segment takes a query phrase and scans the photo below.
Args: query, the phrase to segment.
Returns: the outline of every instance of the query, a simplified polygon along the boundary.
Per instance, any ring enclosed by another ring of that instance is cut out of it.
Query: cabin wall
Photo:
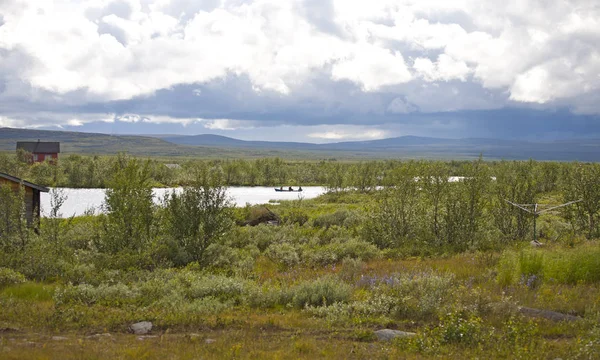
[[[28,187],[24,187],[25,191],[25,196],[26,218],[28,224],[32,224],[35,218],[38,217],[39,219],[40,211],[40,191]],[[6,179],[0,178],[0,186],[9,185],[15,192],[19,191],[20,184]]]
[[[47,160],[54,160],[58,159],[58,154],[56,153],[34,153],[33,156],[33,162],[43,162]]]

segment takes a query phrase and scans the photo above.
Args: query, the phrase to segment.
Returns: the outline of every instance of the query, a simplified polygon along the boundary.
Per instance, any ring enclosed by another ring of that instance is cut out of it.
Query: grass
[[[0,291],[0,295],[4,298],[10,298],[29,301],[35,301],[44,302],[52,300],[55,288],[55,285],[49,284],[43,284],[31,282],[7,287]]]
[[[178,268],[168,261],[165,239],[169,234],[160,233],[144,252],[99,253],[89,242],[91,234],[101,236],[94,217],[77,219],[55,257],[41,236],[26,252],[25,261],[18,262],[20,253],[4,253],[4,260],[13,270],[4,270],[0,295],[0,359],[34,358],[120,358],[271,358],[275,359],[320,358],[541,358],[599,359],[600,281],[600,243],[582,238],[570,239],[559,213],[544,216],[544,247],[533,249],[526,240],[510,244],[496,237],[497,246],[463,249],[415,243],[429,251],[407,252],[399,248],[378,248],[364,234],[373,202],[372,194],[351,193],[330,194],[313,200],[292,201],[268,206],[282,218],[280,226],[235,227],[216,243],[211,244],[204,259]],[[519,307],[550,310],[578,316],[580,320],[568,323],[525,317]],[[415,337],[389,342],[378,341],[374,331],[385,328],[414,332]],[[149,338],[130,335],[129,324],[150,320],[154,326]],[[234,210],[239,224],[266,211],[259,207]],[[54,279],[49,283],[27,281],[17,270],[31,279]],[[428,231],[427,220],[422,219],[422,231]],[[401,241],[411,242],[419,233]],[[481,225],[490,227],[489,218]],[[37,273],[54,275],[35,277]]]
[[[499,281],[505,285],[523,282],[531,287],[542,281],[553,283],[575,285],[581,283],[593,284],[600,282],[600,247],[596,244],[584,244],[574,249],[558,247],[544,249],[530,249],[506,252],[501,259],[501,269],[499,275]]]
[[[340,293],[332,292],[332,284],[345,282],[339,278],[348,264],[314,270],[301,267],[293,271],[285,271],[269,264],[267,258],[257,262],[258,282],[266,289],[294,289],[308,298],[290,297],[291,308],[283,303],[274,307],[258,305],[248,307],[243,301],[218,312],[188,313],[170,309],[100,303],[59,305],[52,296],[55,285],[29,283],[7,287],[0,294],[0,328],[15,328],[20,332],[0,332],[2,359],[41,359],[45,358],[86,359],[109,358],[265,358],[272,359],[305,358],[417,358],[433,356],[447,358],[510,357],[514,354],[527,358],[567,357],[588,350],[597,355],[594,345],[590,350],[583,345],[591,341],[587,335],[594,327],[600,308],[600,286],[596,283],[581,283],[573,284],[545,282],[534,289],[518,283],[503,286],[499,284],[495,275],[502,263],[496,261],[500,255],[485,256],[475,253],[435,258],[416,258],[400,260],[379,259],[360,263],[352,276],[345,276],[347,287]],[[513,310],[493,311],[488,305],[502,302],[510,309],[514,305],[554,310],[581,316],[585,319],[576,323],[554,323],[541,319],[525,319]],[[421,290],[395,287],[364,287],[364,277],[372,277],[384,281],[392,275],[414,280],[421,275],[426,282]],[[409,306],[399,313],[384,313],[369,315],[369,307],[383,292]],[[373,331],[385,327],[415,332],[419,335],[414,340],[382,343],[374,339]],[[154,323],[153,337],[141,340],[126,332],[129,323],[147,319]],[[443,284],[431,280],[433,275],[451,279],[426,316],[418,314],[428,296]],[[334,308],[328,306],[340,301],[364,309],[341,318],[333,315]],[[304,309],[306,302],[320,307],[322,316]],[[589,252],[598,246],[587,245],[574,249],[574,254]],[[94,333],[112,333],[111,338],[87,338]],[[52,336],[66,336],[65,340],[52,340]],[[241,291],[224,287],[220,291]],[[207,344],[205,339],[214,339],[215,343]],[[460,336],[468,336],[467,341],[460,340]],[[559,250],[548,250],[549,255]]]

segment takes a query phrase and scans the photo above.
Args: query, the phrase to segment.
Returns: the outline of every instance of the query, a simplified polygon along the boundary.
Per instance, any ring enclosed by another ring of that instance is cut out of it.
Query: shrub
[[[167,233],[174,241],[182,253],[186,255],[183,264],[176,265],[184,265],[190,262],[205,262],[205,254],[209,246],[218,243],[231,228],[233,224],[233,218],[229,209],[230,204],[225,188],[214,184],[211,180],[201,179],[192,187],[185,187],[180,195],[174,191],[165,200],[165,222]]]
[[[249,286],[245,301],[249,306],[256,308],[272,308],[278,306],[283,306],[291,303],[293,298],[293,290],[279,284],[271,284],[268,282],[260,286]]]
[[[309,218],[308,214],[304,211],[300,209],[294,208],[285,213],[282,217],[282,221],[287,224],[296,224],[301,226],[308,222]]]
[[[18,272],[11,269],[7,268],[0,267],[0,288],[12,285],[20,284],[26,282],[25,276]]]
[[[245,280],[218,275],[199,276],[191,272],[184,272],[178,276],[177,280],[181,283],[182,287],[181,291],[187,299],[198,299],[208,297],[213,297],[225,301],[229,300],[239,302],[242,296],[247,290],[249,283]]]
[[[223,302],[216,298],[212,297],[208,297],[197,299],[191,301],[178,293],[173,293],[162,298],[158,301],[152,304],[152,308],[162,309],[174,313],[178,316],[182,315],[186,316],[209,315],[213,315],[218,314],[232,307],[232,302]]]
[[[359,259],[346,258],[342,262],[342,264],[338,273],[338,276],[342,279],[346,281],[351,281],[356,279],[362,272],[365,265],[363,261]]]
[[[596,325],[587,335],[579,339],[578,344],[579,346],[576,353],[574,358],[579,359],[592,359],[600,357],[600,326]]]
[[[137,160],[129,160],[120,156],[115,164],[113,177],[106,192],[104,205],[107,215],[103,218],[103,235],[96,243],[99,249],[105,252],[114,254],[127,249],[134,251],[142,251],[148,243],[153,232],[154,208],[152,190],[152,186],[150,182],[149,162],[145,162],[142,166]]]
[[[235,248],[221,244],[211,244],[206,251],[205,258],[206,258],[205,262],[208,267],[213,270],[218,270],[230,274],[238,274],[246,277],[251,276],[256,260],[260,254],[260,252],[254,245],[249,245],[242,249]]]
[[[455,277],[451,274],[439,274],[432,272],[421,272],[419,273],[403,273],[381,278],[375,277],[362,277],[359,281],[359,285],[371,287],[376,294],[381,294],[389,296],[396,299],[393,315],[397,317],[413,317],[420,318],[443,312],[447,303],[455,287]]]
[[[535,350],[538,340],[537,336],[538,334],[537,324],[530,320],[528,321],[520,321],[514,316],[512,316],[504,322],[502,329],[504,330],[503,341],[507,344],[512,347],[513,354],[522,354],[531,356]]]
[[[70,304],[80,304],[89,305],[98,304],[108,306],[119,306],[128,303],[133,303],[140,295],[139,291],[121,283],[113,285],[102,284],[97,287],[86,284],[82,284],[74,286],[70,285],[57,289],[54,298],[57,305]]]
[[[461,343],[471,345],[479,343],[485,338],[486,334],[482,319],[472,314],[464,314],[461,312],[456,311],[447,314],[441,318],[440,323],[437,329],[442,343],[448,344],[453,343]]]
[[[345,221],[351,213],[349,211],[344,209],[345,210],[339,210],[333,213],[321,215],[313,220],[313,226],[316,227],[328,229],[333,226],[337,226],[342,227]]]
[[[325,276],[312,281],[305,281],[295,286],[292,291],[293,293],[293,303],[296,307],[301,308],[308,306],[324,306],[338,302],[347,302],[351,295],[351,287],[337,278],[332,276]]]
[[[333,322],[343,321],[355,317],[365,317],[370,318],[387,317],[394,313],[398,302],[396,298],[383,294],[375,294],[363,301],[356,301],[349,303],[337,303],[324,307],[306,306],[305,311],[314,316],[326,319]]]
[[[267,256],[273,261],[282,265],[287,268],[292,267],[296,265],[300,262],[300,258],[298,254],[297,250],[293,245],[286,243],[280,244],[271,244],[265,252]]]
[[[306,262],[313,265],[318,265],[322,266],[336,263],[347,258],[367,261],[379,256],[380,252],[376,246],[372,244],[359,239],[334,239],[331,244],[319,247],[305,249],[303,256]]]

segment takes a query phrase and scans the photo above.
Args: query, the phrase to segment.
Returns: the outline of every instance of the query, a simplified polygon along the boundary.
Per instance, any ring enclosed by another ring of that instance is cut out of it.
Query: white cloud
[[[83,126],[84,122],[78,119],[74,118],[69,120],[68,120],[67,124],[71,126]]]
[[[24,126],[23,122],[19,120],[3,116],[0,116],[0,127],[20,127]]]
[[[399,52],[391,52],[382,48],[367,44],[358,44],[349,58],[341,61],[333,66],[332,73],[332,78],[336,80],[349,80],[361,85],[365,91],[375,91],[386,85],[394,85],[409,82],[412,77],[405,64],[402,54]]]
[[[414,63],[413,67],[419,75],[420,75],[428,82],[457,80],[466,81],[467,77],[471,72],[471,70],[464,61],[458,61],[446,54],[441,54],[438,58],[437,62],[433,63],[429,58],[417,58]]]
[[[316,139],[331,140],[368,140],[381,139],[387,137],[387,132],[383,130],[358,128],[345,127],[344,129],[327,131],[321,132],[313,132],[306,135],[310,138]]]
[[[121,122],[132,123],[136,123],[144,121],[144,117],[141,116],[137,114],[127,114],[119,116],[116,119]]]
[[[243,129],[251,129],[254,127],[250,121],[243,121],[227,119],[219,119],[207,120],[205,119],[200,121],[206,129],[215,130],[222,130],[229,131]]]
[[[433,0],[333,0],[324,13],[331,18],[310,17],[311,11],[322,10],[318,1],[290,0],[216,0],[204,1],[164,0],[0,0],[0,101],[9,102],[18,98],[49,104],[80,105],[149,96],[157,91],[187,84],[204,84],[231,76],[247,77],[256,92],[294,99],[314,79],[351,82],[365,93],[390,92],[388,99],[398,96],[418,97],[422,83],[462,82],[465,86],[456,90],[464,99],[447,106],[443,86],[428,88],[430,107],[419,103],[419,109],[452,110],[477,108],[491,102],[488,91],[496,93],[493,106],[507,106],[507,101],[581,107],[587,112],[600,113],[600,106],[591,101],[581,104],[581,98],[593,98],[600,88],[600,19],[600,10],[596,0],[554,1],[551,6],[539,0]],[[397,105],[391,106],[389,100],[381,102],[379,111],[404,112]],[[237,128],[229,123],[205,123],[216,128]],[[485,90],[478,94],[463,95],[475,88]],[[314,92],[326,100],[329,95]],[[134,116],[122,121],[136,121]]]

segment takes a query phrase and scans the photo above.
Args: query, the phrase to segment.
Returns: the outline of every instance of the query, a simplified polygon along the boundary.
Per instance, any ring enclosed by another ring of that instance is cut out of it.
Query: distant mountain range
[[[370,154],[374,157],[391,157],[395,156],[422,158],[472,158],[483,154],[484,158],[503,159],[527,159],[572,161],[570,160],[589,161],[600,161],[600,139],[578,139],[541,142],[479,138],[451,139],[410,136],[406,136],[376,140],[342,142],[322,144],[291,142],[246,141],[217,135],[206,134],[190,136],[160,136],[163,140],[177,144],[192,146],[210,146],[232,148],[305,150],[325,152],[330,151]]]
[[[487,159],[511,159],[522,160],[532,158],[537,160],[580,161],[600,161],[600,139],[579,139],[538,142],[513,140],[472,138],[452,139],[406,136],[376,140],[343,142],[320,144],[293,142],[248,141],[210,134],[188,136],[182,135],[151,135],[137,136],[22,129],[0,128],[0,151],[11,151],[15,149],[16,142],[25,140],[60,141],[62,152],[67,153],[98,154],[110,154],[125,152],[140,156],[179,156],[213,158],[257,157],[274,156],[289,158],[323,159],[382,158],[415,158],[468,159],[477,157],[481,154]]]

